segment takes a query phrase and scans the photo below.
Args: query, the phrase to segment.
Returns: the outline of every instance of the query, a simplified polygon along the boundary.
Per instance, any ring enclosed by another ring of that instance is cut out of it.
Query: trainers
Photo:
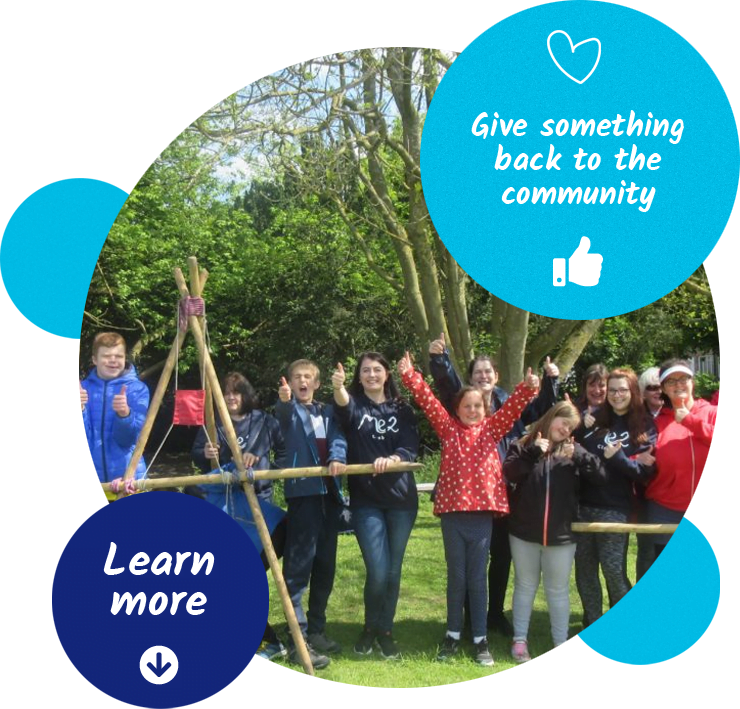
[[[492,630],[508,638],[512,638],[514,633],[512,623],[502,614],[494,616],[489,616],[487,624],[488,629]]]
[[[285,646],[279,641],[270,643],[263,642],[256,654],[261,657],[267,660],[272,660],[278,658],[287,657],[288,652]]]
[[[323,669],[330,664],[330,659],[326,656],[319,653],[311,647],[310,643],[306,642],[309,658],[314,669],[317,670]],[[292,646],[289,651],[289,660],[291,663],[301,665],[301,663],[296,647]]]
[[[483,666],[494,666],[494,660],[489,648],[487,639],[483,639],[478,643],[474,645],[476,663]]]
[[[315,650],[321,653],[330,654],[336,654],[341,652],[341,645],[334,640],[327,637],[325,633],[310,633],[308,636],[308,641]]]
[[[375,632],[367,627],[365,627],[354,646],[354,652],[361,655],[368,655],[372,653],[375,636]]]
[[[379,633],[376,637],[376,642],[384,659],[400,659],[400,651],[397,645],[393,639],[391,633]]]
[[[513,643],[511,650],[511,655],[515,662],[520,663],[528,662],[532,658],[528,650],[528,646],[526,641],[517,641]]]
[[[443,662],[449,660],[455,656],[458,652],[460,641],[455,639],[448,635],[446,635],[441,645],[437,655],[437,661]]]

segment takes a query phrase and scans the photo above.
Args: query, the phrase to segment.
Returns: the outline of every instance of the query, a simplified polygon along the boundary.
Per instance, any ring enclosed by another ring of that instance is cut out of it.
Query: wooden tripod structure
[[[307,674],[314,675],[313,666],[282,573],[254,488],[254,480],[323,476],[328,474],[327,468],[318,467],[260,471],[247,471],[215,369],[210,357],[204,334],[204,317],[188,315],[186,328],[179,330],[171,348],[155,391],[139,438],[124,476],[124,480],[132,480],[150,435],[188,330],[192,332],[198,349],[201,369],[205,374],[205,418],[209,441],[217,441],[214,407],[218,412],[237,471],[235,478],[243,488],[276,585],[286,619],[302,666]],[[181,298],[200,297],[209,273],[205,270],[200,270],[195,256],[188,258],[190,291],[180,268],[175,268],[173,273]],[[157,489],[182,484],[216,484],[224,481],[220,472],[206,475],[135,481],[137,491]],[[421,464],[396,463],[388,466],[387,473],[421,469]],[[363,474],[374,473],[373,465],[354,465],[346,467],[346,474]],[[110,483],[103,483],[103,490],[110,491]],[[212,469],[218,468],[218,461],[212,460]],[[119,493],[120,498],[127,493]]]
[[[213,363],[206,345],[202,317],[188,315],[187,328],[179,330],[168,356],[154,394],[138,441],[124,476],[124,480],[131,480],[148,441],[151,431],[188,330],[192,332],[198,349],[201,365],[206,377],[206,421],[210,440],[216,441],[214,404],[221,421],[233,459],[241,480],[245,480],[247,473],[240,448]],[[281,568],[272,544],[269,531],[259,506],[253,484],[244,481],[242,485],[277,588],[286,619],[303,669],[309,676],[314,674],[313,666],[289,596]],[[181,297],[200,296],[209,273],[200,270],[195,256],[188,259],[190,283],[190,292],[180,268],[174,268],[174,277]]]

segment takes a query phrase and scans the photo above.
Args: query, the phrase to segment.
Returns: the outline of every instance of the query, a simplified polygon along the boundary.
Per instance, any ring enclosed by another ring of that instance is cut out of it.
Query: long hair
[[[625,368],[612,370],[607,376],[607,387],[613,379],[623,379],[627,381],[631,397],[629,407],[626,414],[629,434],[633,445],[644,444],[648,439],[646,431],[648,426],[647,421],[647,414],[640,391],[637,376],[633,370]],[[604,406],[600,408],[596,416],[595,426],[600,430],[600,434],[605,436],[612,425],[616,415],[608,399],[608,395]]]
[[[371,351],[362,353],[358,359],[354,372],[353,378],[347,390],[351,395],[356,397],[364,393],[364,389],[360,381],[360,373],[363,362],[367,359],[373,362],[377,362],[381,364],[387,373],[387,377],[384,386],[384,393],[386,400],[393,401],[402,401],[399,390],[394,380],[391,367],[387,359],[381,353]]]
[[[536,440],[538,434],[545,438],[548,438],[550,429],[555,418],[560,417],[570,421],[573,424],[571,430],[574,430],[580,425],[581,419],[580,413],[574,404],[568,401],[560,401],[554,405],[539,419],[531,426],[527,433],[521,440],[522,445],[525,445],[532,441]],[[549,452],[554,455],[559,454],[561,447],[566,441],[563,441],[551,447]]]
[[[588,405],[587,394],[588,385],[596,381],[606,380],[608,376],[608,371],[604,365],[599,362],[588,367],[582,379],[579,396],[576,402],[577,406],[582,410],[586,409]]]
[[[223,393],[230,391],[236,393],[241,394],[242,400],[241,406],[238,414],[241,415],[249,413],[253,410],[258,408],[259,402],[255,389],[247,379],[241,374],[237,372],[231,372],[224,377],[222,384]]]

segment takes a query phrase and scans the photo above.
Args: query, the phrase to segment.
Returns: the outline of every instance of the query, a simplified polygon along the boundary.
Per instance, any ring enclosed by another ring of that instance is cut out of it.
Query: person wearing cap
[[[638,383],[645,407],[650,416],[655,420],[663,408],[664,402],[659,377],[660,367],[654,366],[644,371],[638,379]],[[652,564],[654,551],[653,545],[654,541],[652,534],[636,534],[637,542],[637,550],[635,568],[635,577],[638,582]],[[641,524],[648,522],[647,511],[647,503],[645,499],[645,485],[635,482],[634,489],[635,493],[634,506],[636,521]]]
[[[664,363],[660,368],[659,381],[667,404],[656,418],[658,434],[655,451],[657,473],[646,489],[648,504],[648,522],[653,523],[677,523],[681,521],[699,483],[708,454],[715,427],[717,407],[700,398],[694,399],[694,373],[689,363],[683,360],[673,359]],[[670,535],[654,535],[654,547],[655,559],[660,554],[670,538]]]

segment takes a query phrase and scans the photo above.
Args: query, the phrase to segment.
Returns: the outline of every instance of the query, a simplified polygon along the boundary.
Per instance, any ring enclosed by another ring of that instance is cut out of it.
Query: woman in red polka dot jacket
[[[531,399],[537,395],[540,379],[529,370],[525,382],[520,383],[502,408],[488,417],[482,393],[474,387],[464,387],[458,392],[454,402],[455,416],[451,416],[437,399],[419,372],[415,371],[408,353],[397,365],[403,382],[431,423],[442,444],[442,458],[434,505],[434,514],[440,516],[447,568],[447,632],[439,651],[438,660],[450,660],[458,651],[463,622],[463,608],[466,592],[470,599],[470,612],[476,660],[481,665],[493,665],[493,660],[487,644],[487,567],[493,515],[508,514],[509,508],[496,444],[507,434]]]

